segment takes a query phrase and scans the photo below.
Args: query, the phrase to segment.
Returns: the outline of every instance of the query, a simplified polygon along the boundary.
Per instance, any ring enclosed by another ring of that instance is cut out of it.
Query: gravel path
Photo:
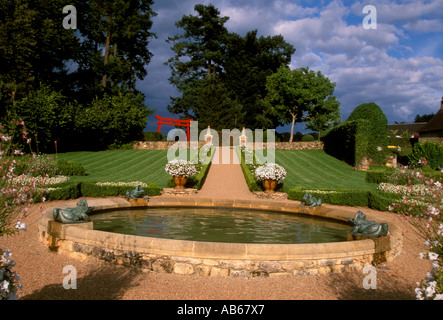
[[[53,202],[33,205],[26,221],[28,231],[9,237],[0,237],[0,248],[11,249],[13,259],[16,263],[14,269],[20,276],[23,287],[19,297],[24,300],[67,299],[119,299],[124,300],[131,299],[184,300],[195,299],[228,300],[232,299],[241,300],[283,300],[290,299],[313,300],[358,299],[415,299],[414,290],[418,283],[431,268],[429,261],[419,259],[419,252],[424,251],[423,241],[416,236],[409,225],[391,213],[379,212],[365,208],[354,208],[363,212],[385,217],[402,225],[404,230],[404,249],[398,258],[377,268],[377,289],[364,289],[363,280],[366,275],[362,272],[285,278],[265,278],[247,279],[227,277],[208,277],[153,273],[92,261],[77,260],[50,251],[39,241],[37,220],[46,208],[64,205],[66,201]],[[239,187],[242,175],[234,165],[212,165],[206,183],[199,196],[227,197],[219,188],[231,190],[235,197],[252,197],[250,193]],[[69,265],[75,266],[77,273],[77,289],[67,290],[63,288],[63,279],[69,274],[63,272],[63,268]],[[89,204],[104,200],[87,198]],[[225,182],[230,180],[238,183]]]

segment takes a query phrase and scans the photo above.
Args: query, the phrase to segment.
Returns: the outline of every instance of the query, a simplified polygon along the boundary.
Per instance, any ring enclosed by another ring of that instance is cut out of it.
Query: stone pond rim
[[[135,266],[148,271],[207,276],[232,276],[245,278],[308,275],[362,270],[364,266],[370,264],[375,265],[395,259],[401,252],[403,238],[401,229],[393,223],[389,221],[389,235],[377,238],[367,238],[350,236],[350,241],[312,244],[265,244],[221,243],[164,239],[127,235],[93,230],[93,222],[77,224],[64,224],[54,221],[52,215],[53,208],[48,208],[39,220],[39,232],[41,241],[51,250],[79,259],[95,259],[128,266]],[[351,207],[300,207],[298,202],[284,202],[264,200],[243,200],[179,197],[153,197],[144,203],[148,207],[213,207],[246,208],[309,215],[346,222],[348,218],[353,218],[357,210]],[[134,204],[122,198],[97,200],[90,200],[95,212],[132,209]],[[368,218],[378,223],[387,222],[367,214]]]

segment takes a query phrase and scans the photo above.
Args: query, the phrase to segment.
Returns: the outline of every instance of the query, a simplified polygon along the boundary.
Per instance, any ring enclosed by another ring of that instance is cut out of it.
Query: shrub
[[[162,133],[158,132],[143,132],[144,140],[145,141],[165,141],[166,139],[166,138]]]
[[[370,135],[369,124],[368,120],[357,120],[353,121],[347,121],[338,126],[333,129],[321,139],[324,143],[324,149],[326,153],[340,160],[342,160],[352,166],[356,166],[361,163],[363,157],[367,156],[368,144],[368,139]]]
[[[127,190],[132,190],[140,183],[148,196],[156,196],[161,194],[161,189],[156,183],[149,183],[147,184],[139,182],[132,183],[116,182],[99,183],[97,182],[76,182],[68,182],[51,186],[50,188],[44,188],[48,191],[42,196],[49,200],[61,200],[76,199],[82,197],[95,197],[118,196],[125,196]],[[42,197],[38,195],[35,196],[36,201],[42,201]]]
[[[305,142],[309,142],[314,141],[314,137],[310,134],[306,134],[308,135],[305,135],[302,137],[302,141]]]
[[[85,108],[79,109],[76,118],[76,124],[79,134],[78,142],[83,149],[92,149],[94,150],[105,149],[112,145],[117,146],[123,145],[134,141],[143,139],[143,130],[146,125],[147,119],[153,111],[147,108],[144,103],[144,96],[121,88],[113,95],[106,94],[101,98],[96,98]]]
[[[79,163],[74,161],[69,161],[64,159],[60,159],[56,161],[57,170],[57,174],[59,175],[68,176],[87,176],[86,171],[84,167]]]
[[[435,170],[443,168],[443,148],[438,144],[440,143],[427,141],[425,142],[416,143],[413,148],[412,152],[409,156],[409,161],[411,166],[416,167],[428,166],[432,169]]]
[[[12,108],[12,114],[17,117],[21,117],[26,124],[28,132],[28,137],[31,141],[29,144],[34,152],[52,152],[54,149],[54,141],[57,140],[62,145],[68,145],[73,139],[72,132],[74,128],[74,120],[75,106],[67,101],[67,98],[60,93],[55,91],[48,86],[42,85],[38,90],[28,93],[28,96],[16,102]]]
[[[386,116],[378,105],[372,102],[366,103],[360,105],[352,111],[347,121],[350,121],[363,119],[368,121],[369,128],[368,145],[367,153],[368,157],[372,159],[374,163],[381,164],[385,162],[386,151],[388,139],[387,134],[387,128],[388,122]]]

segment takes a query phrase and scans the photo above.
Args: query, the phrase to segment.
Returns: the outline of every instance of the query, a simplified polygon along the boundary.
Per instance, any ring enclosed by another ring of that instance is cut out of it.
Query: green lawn
[[[71,177],[71,180],[77,180],[103,182],[127,182],[138,181],[146,183],[156,183],[161,187],[165,187],[170,176],[164,169],[167,162],[167,150],[118,150],[114,151],[86,152],[72,152],[57,155],[59,159],[64,159],[78,162],[82,164],[89,176],[75,177]]]
[[[322,150],[296,150],[292,151],[276,150],[276,162],[284,167],[287,171],[287,175],[283,187],[283,191],[286,192],[290,189],[299,186],[307,188],[338,189],[376,189],[378,185],[365,182],[365,172],[355,170],[347,164],[328,155]]]
[[[77,180],[103,182],[127,182],[138,181],[148,183],[156,183],[161,187],[167,187],[167,183],[170,176],[165,172],[164,168],[167,162],[167,150],[118,150],[116,151],[84,152],[74,152],[59,154],[57,158],[75,161],[81,163],[87,171],[88,176],[82,177],[72,177],[71,180]],[[292,151],[276,150],[276,162],[283,166],[287,171],[287,176],[284,182],[283,191],[286,192],[290,189],[299,186],[307,188],[338,189],[375,189],[378,184],[370,184],[365,181],[365,172],[353,170],[350,166],[328,155],[322,150],[302,150]]]

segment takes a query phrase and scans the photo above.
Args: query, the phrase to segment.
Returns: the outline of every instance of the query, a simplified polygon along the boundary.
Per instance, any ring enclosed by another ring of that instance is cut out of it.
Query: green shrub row
[[[132,190],[136,187],[124,186],[101,186],[96,184],[96,182],[88,182],[71,181],[59,184],[50,186],[49,192],[36,194],[34,198],[34,202],[41,202],[44,196],[48,201],[76,199],[82,197],[96,197],[119,196],[125,196],[127,190]],[[154,183],[148,183],[148,187],[143,187],[148,197],[149,196],[155,196],[160,195],[162,188]]]
[[[422,180],[415,177],[412,170],[405,170],[403,173],[401,170],[392,168],[387,168],[385,169],[379,169],[367,171],[365,179],[367,183],[378,183],[376,184],[385,183],[390,183],[398,185],[402,185],[422,183]],[[422,171],[422,174],[426,177],[442,182],[443,180],[443,173],[438,171]]]
[[[240,159],[240,163],[244,177],[248,186],[250,191],[262,191],[262,188],[252,171],[251,171],[254,166],[253,164],[246,164],[244,152],[238,147],[235,148],[238,158]],[[254,165],[256,163],[255,154],[253,154],[253,161]]]
[[[363,207],[368,207],[376,210],[387,211],[389,206],[391,206],[393,202],[401,198],[401,195],[373,190],[328,190],[321,190],[323,189],[314,190],[310,189],[309,192],[314,198],[321,198],[322,202],[337,205],[341,205]],[[301,201],[308,190],[302,187],[296,187],[288,191],[288,199],[292,200]]]

